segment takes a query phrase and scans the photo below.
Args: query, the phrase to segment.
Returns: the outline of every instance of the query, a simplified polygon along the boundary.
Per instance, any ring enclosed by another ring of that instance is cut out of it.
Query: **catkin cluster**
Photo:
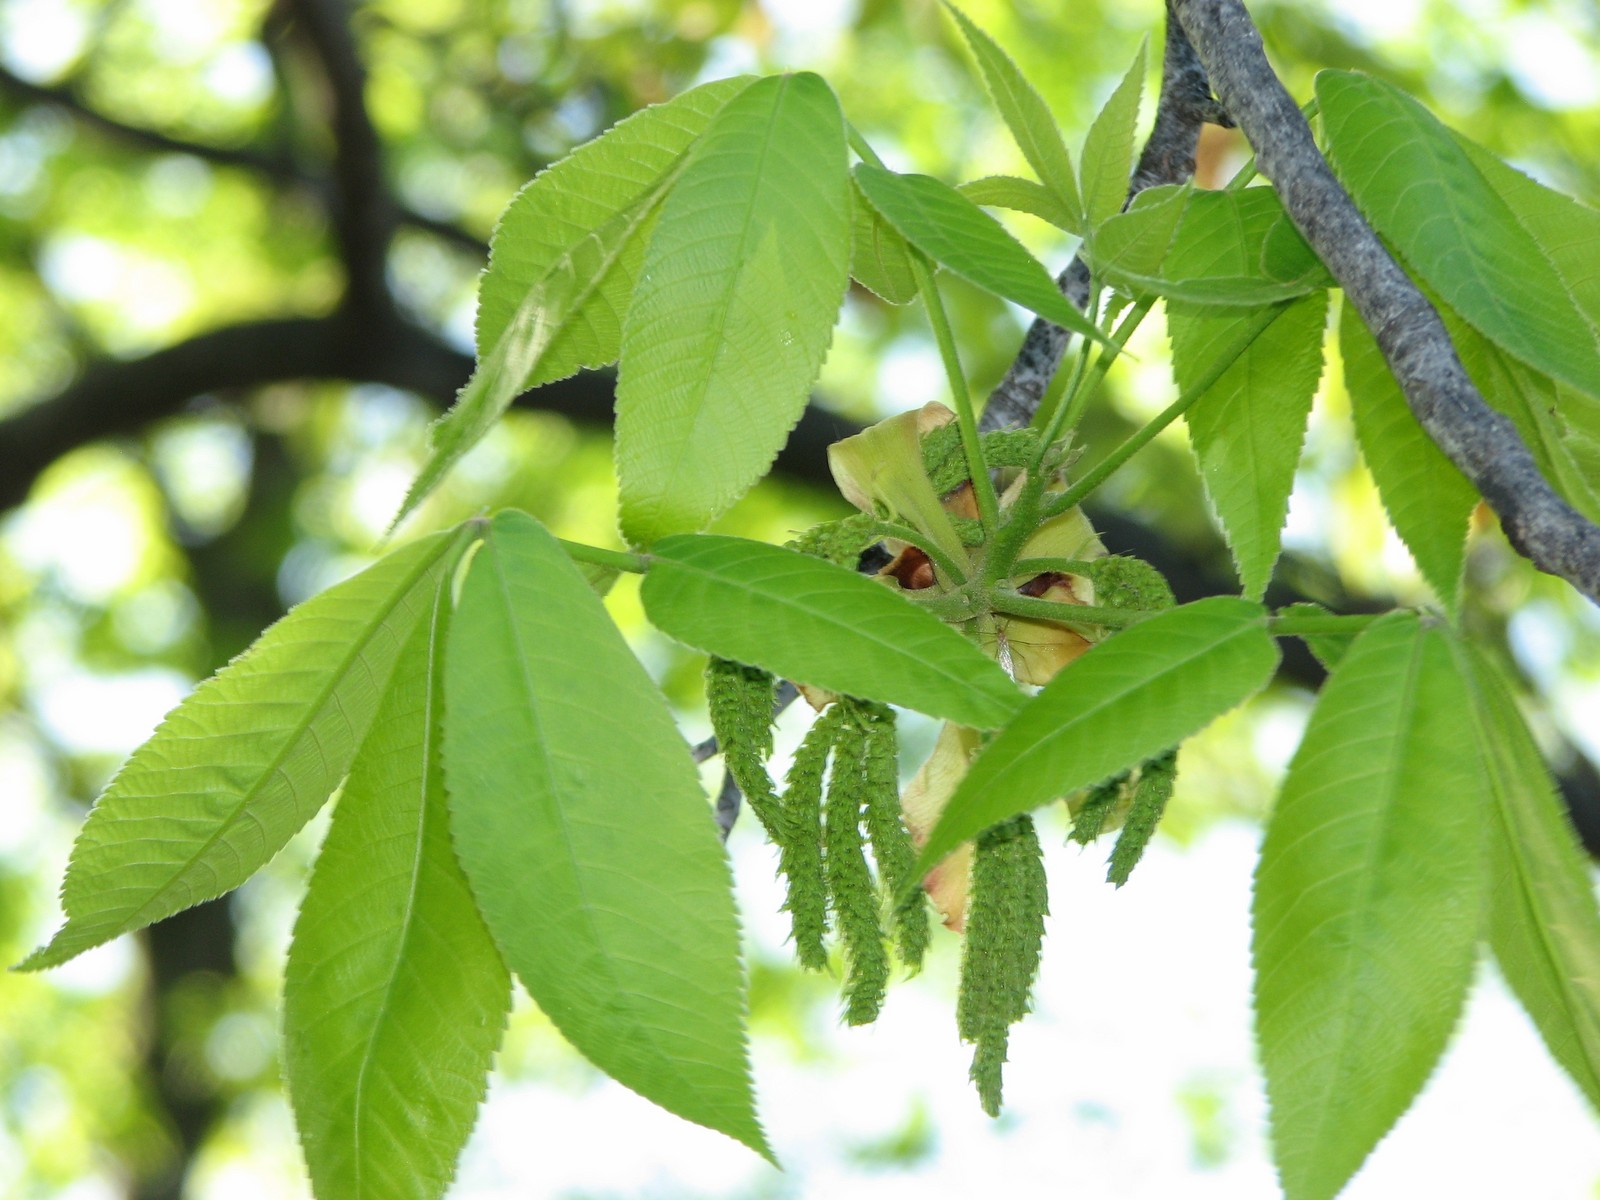
[[[800,965],[816,971],[827,968],[829,927],[837,932],[845,965],[845,1017],[849,1024],[871,1023],[881,1009],[890,971],[887,936],[902,962],[914,969],[920,965],[930,937],[924,892],[910,884],[916,857],[900,813],[894,713],[886,705],[845,697],[833,700],[813,724],[792,760],[781,796],[776,793],[764,762],[771,752],[772,677],[754,669],[713,659],[706,672],[712,722],[728,767],[778,850],[795,952]],[[867,861],[869,844],[878,871]]]

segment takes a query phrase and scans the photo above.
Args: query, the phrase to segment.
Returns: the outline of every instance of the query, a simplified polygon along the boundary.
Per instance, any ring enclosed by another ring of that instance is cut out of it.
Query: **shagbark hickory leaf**
[[[665,534],[702,528],[740,497],[768,468],[804,409],[830,340],[848,280],[852,219],[843,117],[833,93],[819,76],[802,73],[759,80],[726,104],[697,142],[661,211],[624,324],[617,395],[616,450],[623,532],[632,543],[645,545]]]
[[[1416,561],[1419,571],[1449,612],[1458,612],[1469,518],[1478,496],[1475,489],[1418,424],[1374,340],[1352,305],[1344,304],[1340,321],[1340,349],[1357,439],[1391,522]]]
[[[1179,743],[1260,689],[1270,677],[1279,657],[1260,606],[1238,598],[1214,597],[1166,611],[1116,634],[1062,669],[981,752],[945,808],[923,847],[918,878],[964,841],[1000,821],[1098,783]]]
[[[444,1194],[484,1096],[487,1073],[510,1007],[510,978],[483,922],[451,844],[442,764],[443,672],[451,578],[438,579],[429,611],[412,633],[340,797],[296,924],[284,979],[285,1066],[289,1092],[315,1195],[333,1200],[429,1200]]]
[[[1247,598],[1262,598],[1281,548],[1281,534],[1314,396],[1322,369],[1322,346],[1328,294],[1316,292],[1289,303],[1184,415],[1206,490],[1223,528]],[[1184,392],[1211,369],[1220,350],[1231,345],[1259,316],[1259,310],[1200,309],[1174,304],[1168,310],[1175,378]]]
[[[50,943],[21,964],[25,970],[55,966],[92,947],[231,890],[271,859],[321,806],[344,776],[363,741],[405,641],[431,602],[434,584],[452,568],[464,543],[462,533],[446,531],[404,546],[361,573],[301,604],[263,633],[253,646],[187,697],[122,767],[93,808],[75,844],[61,892],[67,922]]]
[[[1490,808],[1488,938],[1504,978],[1533,1019],[1552,1055],[1600,1111],[1600,924],[1589,866],[1542,757],[1515,703],[1511,682],[1480,653],[1470,654],[1470,670],[1475,680],[1476,732],[1490,776],[1492,802]]]
[[[454,404],[430,429],[431,455],[410,488],[392,526],[398,526],[440,482],[451,467],[484,437],[521,391],[618,358],[622,322],[661,196],[670,185],[673,169],[722,104],[751,83],[748,77],[713,82],[629,117],[535,177],[511,202],[493,234],[489,265],[480,282],[477,333],[479,364]]]
[[[776,546],[721,535],[676,536],[657,543],[640,593],[648,617],[663,632],[696,649],[763,668],[785,678],[844,694],[903,706],[978,728],[997,728],[1021,707],[1025,699],[997,665],[951,627],[880,584],[843,567]]]
[[[695,768],[663,697],[636,660],[589,585],[552,536],[525,513],[498,514],[469,570],[450,635],[446,665],[445,765],[454,842],[485,920],[506,962],[566,1039],[606,1073],[669,1111],[726,1134],[772,1158],[755,1116],[744,1033],[744,989],[730,869]]]
[[[1399,612],[1377,621],[1355,642],[1324,686],[1268,826],[1255,881],[1253,954],[1258,1038],[1266,1078],[1276,1161],[1288,1200],[1330,1200],[1410,1103],[1434,1067],[1461,1008],[1471,976],[1484,899],[1488,777],[1474,738],[1470,681],[1460,671],[1448,631]]]
[[[1502,349],[1543,373],[1583,390],[1596,389],[1600,336],[1538,242],[1445,127],[1420,104],[1390,84],[1355,73],[1324,70],[1315,84],[1332,163],[1369,222],[1402,254],[1408,266],[1464,318]]]
[[[984,32],[951,3],[944,5],[958,24],[980,68],[985,86],[1023,155],[1038,176],[1054,210],[1067,222],[1060,227],[1078,235],[1083,232],[1083,204],[1069,153],[1047,105],[1011,58]]]
[[[1076,219],[1060,199],[1044,186],[1033,181],[1012,176],[998,175],[984,177],[958,185],[957,191],[975,204],[1005,208],[1030,214],[1066,231],[1073,232]]]
[[[956,190],[926,175],[897,174],[865,162],[854,167],[856,179],[866,197],[913,246],[960,276],[994,294],[1018,304],[1060,326],[1108,345],[1108,339],[1061,294],[1045,268],[993,218]]]
[[[1126,200],[1133,164],[1135,134],[1146,68],[1147,42],[1142,42],[1133,63],[1092,124],[1086,138],[1081,161],[1081,192],[1088,225],[1093,229],[1122,209]]]
[[[852,237],[851,276],[882,299],[897,305],[909,303],[917,295],[917,283],[912,257],[914,253],[897,231],[885,220],[861,193],[853,179],[851,185],[852,211]]]
[[[1251,188],[1238,191],[1201,191],[1186,185],[1149,188],[1139,194],[1127,210],[1111,217],[1094,232],[1088,247],[1090,261],[1101,278],[1134,294],[1155,294],[1195,304],[1257,306],[1292,299],[1331,285],[1331,277],[1291,222],[1273,188]]]
[[[632,212],[644,213],[651,198],[717,113],[731,99],[753,83],[751,77],[737,77],[701,85],[669,101],[638,111],[544,170],[517,193],[498,222],[491,241],[489,265],[480,283],[476,341],[480,357],[488,357],[529,293],[533,291],[597,231]],[[561,378],[581,368],[603,366],[618,358],[623,323],[650,231],[635,224],[623,241],[621,251],[600,269],[587,300],[575,308],[541,360],[519,381],[518,392]]]
[[[1549,378],[1508,354],[1447,307],[1440,310],[1459,358],[1488,403],[1512,419],[1545,478],[1565,499],[1591,520],[1600,522],[1600,445],[1569,425],[1562,416],[1593,403],[1572,389]]]

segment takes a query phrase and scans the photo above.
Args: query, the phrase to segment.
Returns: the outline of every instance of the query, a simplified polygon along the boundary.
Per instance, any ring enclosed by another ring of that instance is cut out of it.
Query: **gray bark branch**
[[[1544,479],[1512,422],[1486,403],[1459,360],[1438,313],[1385,248],[1339,183],[1315,143],[1308,123],[1267,62],[1261,38],[1241,0],[1173,0],[1175,9],[1221,101],[1255,150],[1260,170],[1274,184],[1291,219],[1333,275],[1372,332],[1420,425],[1497,512],[1511,546],[1541,570],[1565,579],[1590,599],[1600,603],[1600,529],[1575,512]]]

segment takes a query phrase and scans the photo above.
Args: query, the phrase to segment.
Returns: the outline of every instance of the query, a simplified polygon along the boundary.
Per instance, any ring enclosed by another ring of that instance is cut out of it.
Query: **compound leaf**
[[[1411,614],[1395,613],[1375,623],[1357,640],[1326,682],[1269,823],[1255,880],[1253,945],[1257,1028],[1270,1105],[1276,1161],[1288,1200],[1331,1200],[1409,1104],[1439,1059],[1470,983],[1484,900],[1486,819],[1490,802],[1487,775],[1471,735],[1473,705],[1449,635],[1443,627],[1426,628]]]
[[[997,665],[951,627],[878,583],[845,568],[783,548],[726,536],[704,535],[665,538],[656,546],[640,592],[647,615],[663,632],[696,649],[766,669],[781,677],[862,698],[897,704],[978,728],[993,728],[1007,721],[1025,699]]]
[[[1265,686],[1279,659],[1260,606],[1238,598],[1215,597],[1165,611],[1122,631],[1063,668],[982,751],[944,809],[923,848],[918,878],[964,841],[1000,821],[1098,783],[1172,747]]]
[[[187,697],[125,764],[93,807],[73,849],[61,893],[67,922],[50,943],[21,964],[27,970],[59,965],[83,951],[235,888],[269,860],[325,802],[357,754],[404,644],[432,599],[434,583],[452,567],[462,542],[460,533],[444,531],[403,547],[361,573],[301,604],[263,633],[253,646]]]
[[[484,1096],[487,1073],[510,1007],[510,979],[483,922],[452,848],[440,752],[449,577],[436,582],[430,611],[415,627],[335,809],[295,930],[284,979],[285,1076],[316,1195],[341,1200],[431,1200],[444,1194]]]
[[[1474,488],[1418,424],[1375,342],[1353,305],[1346,303],[1340,317],[1340,348],[1358,443],[1393,526],[1410,551],[1419,570],[1449,612],[1458,611],[1469,519],[1478,496]]]
[[[623,327],[617,396],[616,449],[623,533],[635,544],[647,544],[664,534],[702,528],[740,497],[768,468],[803,410],[827,349],[848,281],[852,218],[843,116],[833,92],[818,75],[802,73],[759,80],[726,104],[697,143],[661,210]]]
[[[858,163],[854,169],[857,182],[868,199],[912,245],[957,274],[984,289],[1024,307],[1058,325],[1103,343],[1108,340],[1058,289],[1045,268],[995,220],[958,191],[927,175],[897,174],[868,163]]]
[[[1315,83],[1332,163],[1369,221],[1404,257],[1408,266],[1464,318],[1502,349],[1545,374],[1587,392],[1600,392],[1600,333],[1537,240],[1448,130],[1419,103],[1391,84],[1351,72],[1323,71]]]
[[[1186,420],[1206,491],[1224,529],[1247,598],[1262,598],[1281,548],[1281,534],[1313,400],[1322,369],[1322,346],[1328,294],[1318,291],[1289,303],[1187,412]],[[1193,309],[1172,304],[1168,312],[1175,378],[1184,391],[1209,369],[1219,346],[1226,346],[1259,317],[1259,310]]]
[[[455,845],[495,944],[534,999],[571,1044],[613,1078],[680,1116],[727,1134],[771,1158],[755,1115],[744,1033],[744,988],[729,865],[690,756],[662,695],[639,665],[592,589],[552,536],[525,513],[498,514],[470,568],[451,630],[446,663],[445,767]]]

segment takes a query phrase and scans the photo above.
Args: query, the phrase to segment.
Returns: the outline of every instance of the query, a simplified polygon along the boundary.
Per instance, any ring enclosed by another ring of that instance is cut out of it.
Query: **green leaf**
[[[1559,274],[1569,296],[1592,325],[1600,325],[1600,257],[1594,250],[1600,243],[1600,211],[1535,181],[1452,129],[1451,136],[1489,186],[1501,197]]]
[[[882,585],[845,568],[782,548],[723,535],[669,537],[656,545],[640,591],[647,616],[664,632],[691,647],[763,668],[785,678],[853,696],[896,704],[977,728],[996,728],[1016,712],[1025,699],[997,665],[951,627]]]
[[[728,103],[714,118],[661,209],[624,325],[617,397],[616,448],[623,532],[633,544],[646,544],[665,534],[702,528],[740,497],[768,468],[804,409],[821,365],[848,281],[851,216],[843,117],[833,93],[818,75],[802,73],[759,80]]]
[[[1135,134],[1146,71],[1147,42],[1142,42],[1133,63],[1092,124],[1086,138],[1081,161],[1081,194],[1088,224],[1093,229],[1121,210],[1126,201],[1133,167]]]
[[[1108,345],[1106,337],[1061,294],[1044,266],[991,217],[956,190],[926,175],[897,174],[866,163],[858,163],[854,169],[856,179],[866,197],[913,246],[964,278],[994,294],[1018,304],[1060,326]]]
[[[20,965],[29,970],[56,966],[99,944],[231,890],[268,862],[324,803],[345,774],[366,734],[401,649],[432,598],[434,584],[452,569],[466,535],[449,530],[404,546],[356,576],[299,605],[262,634],[252,647],[188,696],[124,765],[95,804],[75,844],[60,896],[68,921],[51,942]]]
[[[1317,92],[1332,163],[1369,221],[1401,253],[1410,268],[1477,329],[1509,353],[1543,373],[1589,392],[1600,391],[1600,334],[1578,306],[1571,290],[1519,217],[1481,173],[1445,127],[1414,99],[1387,83],[1354,73],[1325,71],[1317,76]]]
[[[595,233],[630,213],[642,215],[687,151],[728,101],[753,83],[747,76],[714,81],[637,112],[544,170],[518,192],[501,217],[492,237],[489,265],[480,282],[476,340],[480,358],[488,358],[527,297],[547,279],[568,269],[565,265]],[[580,368],[604,366],[618,358],[623,321],[638,274],[649,231],[635,224],[617,257],[602,266],[589,295],[552,340],[547,353],[516,385],[517,392],[567,376]]]
[[[924,845],[917,875],[921,875],[964,841],[1000,821],[1102,781],[1172,747],[1265,686],[1279,657],[1259,606],[1238,598],[1214,597],[1166,611],[1116,634],[1061,670],[981,752],[952,797]]]
[[[512,201],[494,232],[489,266],[480,283],[478,326],[479,365],[451,408],[430,427],[431,454],[410,488],[390,528],[397,527],[442,480],[449,469],[487,434],[521,391],[617,359],[621,325],[659,200],[671,183],[673,167],[722,105],[750,83],[746,77],[706,84],[664,104],[642,110],[539,174]]]
[[[729,866],[690,756],[662,696],[631,652],[594,593],[551,535],[525,513],[498,514],[466,578],[447,650],[444,758],[455,843],[480,908],[503,957],[542,1009],[573,1046],[615,1079],[678,1115],[727,1134],[771,1158],[754,1111],[744,1032],[744,988]]]
[[[1133,294],[1155,294],[1198,304],[1258,306],[1290,299],[1331,286],[1332,278],[1292,223],[1274,189],[1261,187],[1234,191],[1201,191],[1186,185],[1149,188],[1139,194],[1126,212],[1116,214],[1096,229],[1086,249],[1098,277]]]
[[[1459,612],[1468,522],[1478,497],[1475,489],[1418,424],[1371,334],[1351,304],[1344,304],[1340,322],[1340,348],[1358,443],[1393,525],[1415,559],[1419,570],[1449,612]]]
[[[1042,182],[1046,196],[1069,222],[1060,227],[1075,234],[1083,233],[1083,205],[1069,152],[1064,144],[1058,127],[1045,102],[1009,56],[991,38],[948,1],[945,6],[960,27],[975,56],[988,92],[1023,154]]]
[[[1447,308],[1440,311],[1462,363],[1488,403],[1512,419],[1545,478],[1570,503],[1592,521],[1600,521],[1600,447],[1574,431],[1560,416],[1561,412],[1588,402],[1577,391],[1556,383],[1505,352]]]
[[[1058,197],[1048,189],[1033,181],[1012,176],[988,176],[959,185],[956,191],[977,205],[1000,207],[1028,213],[1068,232],[1077,232],[1076,225],[1081,225]]]
[[[290,1096],[316,1195],[341,1200],[425,1199],[444,1194],[485,1092],[486,1077],[510,1007],[510,978],[485,927],[451,844],[442,764],[443,669],[450,577],[442,576],[435,584],[430,609],[409,639],[339,800],[295,927],[284,983],[285,1068]]]
[[[1491,785],[1488,934],[1490,946],[1509,985],[1532,1017],[1552,1055],[1600,1111],[1600,915],[1597,911],[1592,873],[1538,749],[1512,697],[1510,681],[1480,654],[1472,653],[1471,668],[1476,679],[1477,743],[1484,747]]]
[[[1247,598],[1263,597],[1281,548],[1281,534],[1313,400],[1322,369],[1322,347],[1328,294],[1318,291],[1289,303],[1185,415],[1206,491],[1222,525]],[[1260,310],[1194,309],[1171,304],[1168,310],[1175,378],[1184,392],[1213,367],[1215,356],[1260,317]]]
[[[852,214],[852,241],[851,276],[878,296],[892,304],[905,304],[916,298],[917,286],[912,257],[915,253],[861,193],[853,178],[851,184]]]
[[[1324,687],[1267,829],[1255,883],[1253,943],[1257,1029],[1270,1103],[1276,1162],[1288,1200],[1327,1200],[1336,1194],[1410,1103],[1435,1065],[1457,1017],[1471,979],[1485,888],[1484,834],[1489,801],[1487,777],[1473,740],[1469,681],[1461,675],[1447,630],[1425,627],[1411,614],[1395,613],[1375,623],[1356,641]]]

